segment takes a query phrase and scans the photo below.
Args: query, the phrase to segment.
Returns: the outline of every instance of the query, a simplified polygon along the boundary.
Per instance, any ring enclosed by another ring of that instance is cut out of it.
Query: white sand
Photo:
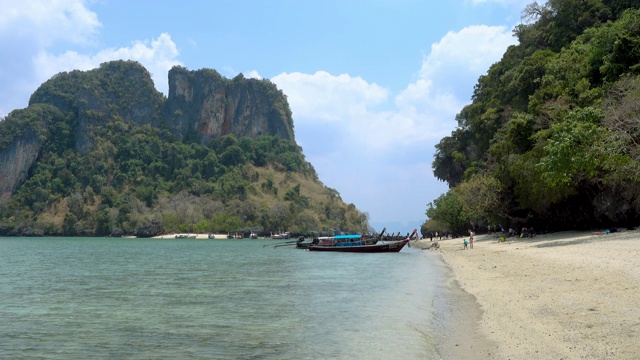
[[[176,239],[176,236],[196,236],[196,239],[209,239],[208,234],[185,233],[184,233],[177,233],[173,234],[168,234],[156,236],[153,238],[164,239]],[[225,239],[227,238],[227,234],[215,234],[215,239]]]
[[[512,239],[500,244],[494,236],[477,236],[472,250],[463,250],[463,238],[439,241],[440,251],[445,261],[452,269],[457,280],[464,290],[475,296],[483,311],[478,330],[497,344],[490,355],[469,352],[469,358],[516,359],[640,359],[640,231],[622,231],[606,235],[595,235],[590,232],[566,232],[542,235],[529,239]]]

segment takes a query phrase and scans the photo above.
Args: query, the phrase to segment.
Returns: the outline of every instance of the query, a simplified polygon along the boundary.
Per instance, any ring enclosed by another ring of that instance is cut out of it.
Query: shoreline
[[[153,239],[175,239],[179,240],[187,238],[219,240],[220,239],[228,239],[228,234],[210,234],[215,237],[210,238],[208,233],[173,233],[171,234],[167,234],[150,237]],[[266,239],[271,240],[276,240],[267,238],[260,237],[252,240],[262,240]],[[136,237],[131,237],[134,238]]]
[[[640,245],[640,231],[623,231],[599,236],[591,232],[562,232],[521,239],[510,238],[501,244],[494,235],[475,236],[474,249],[463,250],[463,238],[438,240],[439,252],[461,288],[475,298],[482,312],[477,328],[478,334],[467,334],[461,342],[469,341],[461,350],[467,353],[469,358],[482,358],[483,354],[492,359],[522,359],[529,358],[636,359],[640,351]],[[483,346],[487,351],[478,352]],[[489,345],[481,339],[489,339]]]
[[[167,234],[155,236],[154,236],[150,238],[157,239],[175,239],[180,240],[179,236],[184,236],[186,237],[195,236],[195,239],[209,239],[209,234],[203,233],[205,234],[199,233],[175,233],[171,234]],[[215,237],[210,239],[226,239],[227,238],[227,234],[214,234]]]

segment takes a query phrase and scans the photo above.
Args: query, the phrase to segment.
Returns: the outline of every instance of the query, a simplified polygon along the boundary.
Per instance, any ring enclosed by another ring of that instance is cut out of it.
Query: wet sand
[[[476,236],[473,249],[463,250],[463,238],[438,241],[441,255],[463,290],[474,296],[482,311],[475,333],[466,334],[453,352],[471,359],[638,359],[640,355],[640,230],[622,231],[604,235],[588,232],[565,232],[542,235],[528,239],[508,238],[506,242],[498,242],[497,237],[489,235]]]

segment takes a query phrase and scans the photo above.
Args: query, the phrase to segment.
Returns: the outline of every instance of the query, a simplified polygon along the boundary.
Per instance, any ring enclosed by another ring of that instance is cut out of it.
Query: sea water
[[[399,253],[366,254],[311,252],[288,246],[274,248],[271,240],[125,239],[106,238],[0,238],[0,359],[396,359],[440,359],[453,344],[449,335],[470,317],[460,301],[466,295],[459,290],[439,256],[434,253],[406,247]]]

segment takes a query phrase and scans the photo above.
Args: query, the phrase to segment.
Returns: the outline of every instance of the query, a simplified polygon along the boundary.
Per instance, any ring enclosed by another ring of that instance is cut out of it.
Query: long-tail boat
[[[367,244],[366,239],[362,238],[362,235],[338,235],[329,240],[321,241],[316,245],[310,245],[308,248],[309,251],[323,251],[344,252],[367,253],[398,252],[417,234],[417,230],[414,229],[413,233],[405,239],[390,241],[378,241],[373,244]]]

